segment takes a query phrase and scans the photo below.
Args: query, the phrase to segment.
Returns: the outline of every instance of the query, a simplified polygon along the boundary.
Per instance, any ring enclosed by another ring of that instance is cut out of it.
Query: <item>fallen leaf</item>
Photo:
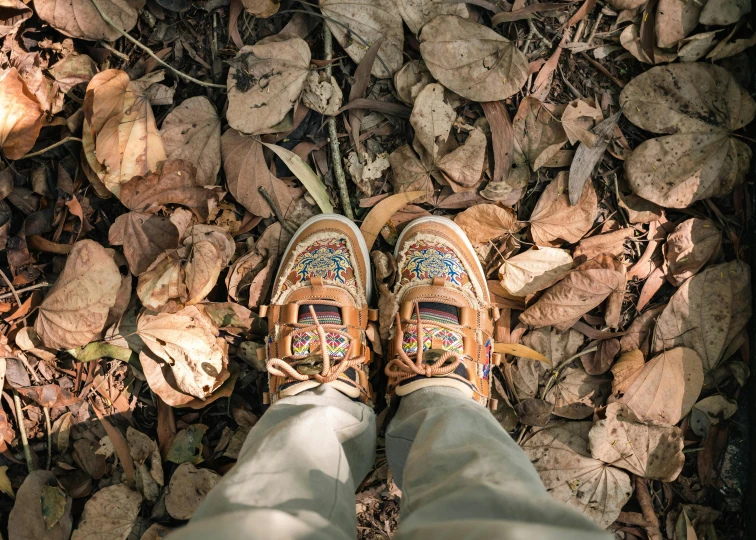
[[[397,0],[397,7],[402,18],[413,34],[418,34],[425,24],[429,22],[438,15],[452,15],[466,19],[470,16],[468,10],[464,3],[459,3],[447,2],[443,0]]]
[[[601,110],[585,101],[579,99],[572,102],[566,106],[562,115],[561,120],[563,128],[568,137],[570,144],[581,142],[591,148],[596,143],[597,137],[591,131],[597,123],[602,121],[603,117]]]
[[[703,370],[700,357],[694,350],[683,347],[677,347],[661,353],[649,361],[627,390],[620,401],[632,409],[639,417],[652,421],[674,425],[689,412],[699,396],[703,383]]]
[[[221,478],[218,474],[208,469],[199,469],[190,463],[183,463],[176,470],[170,480],[165,499],[165,506],[168,513],[173,519],[187,520],[191,518],[210,490],[220,482]]]
[[[406,205],[406,204],[425,194],[421,191],[409,192],[399,193],[386,198],[373,207],[364,219],[360,227],[360,230],[366,242],[368,250],[372,249],[373,244],[379,235],[381,230],[396,212]]]
[[[286,235],[282,235],[282,228],[280,223],[275,223],[267,227],[256,243],[253,249],[235,261],[231,267],[226,277],[226,285],[229,292],[229,296],[235,300],[240,301],[242,297],[242,291],[258,282],[258,290],[267,289],[259,281],[271,282],[273,278],[272,271],[266,276],[264,270],[276,265],[281,252],[286,244]],[[268,290],[262,290],[263,296]],[[254,302],[251,297],[250,303]]]
[[[132,274],[138,276],[145,272],[159,256],[167,250],[177,248],[179,244],[179,231],[169,218],[136,212],[128,212],[117,217],[110,229],[108,239],[111,245],[122,246]]]
[[[434,191],[433,183],[431,179],[431,168],[426,167],[417,156],[411,146],[407,145],[402,145],[389,155],[389,159],[392,173],[391,182],[395,192],[400,193],[422,191],[427,195],[415,201],[419,203],[426,202],[426,200]]]
[[[664,309],[667,305],[661,305],[647,310],[634,319],[620,340],[622,352],[627,352],[636,349],[640,349],[648,352],[648,347],[646,341],[651,336],[651,332],[656,322],[656,318]]]
[[[596,345],[597,349],[594,353],[589,353],[581,356],[581,363],[586,372],[591,375],[601,375],[605,373],[612,367],[614,360],[620,349],[620,343],[617,338],[600,340]],[[591,345],[586,348],[590,349]]]
[[[246,11],[256,17],[263,18],[267,18],[277,13],[280,7],[280,1],[276,0],[242,0],[242,3]]]
[[[688,2],[684,0],[659,0],[656,13],[655,22],[655,27],[656,43],[659,48],[669,48],[674,46],[681,40],[692,32],[698,24],[699,15],[704,5],[694,2]]]
[[[47,487],[58,488],[58,482],[52,472],[41,470],[29,472],[17,493],[15,502],[9,514],[8,521],[8,529],[9,539],[18,540],[68,540],[71,534],[72,526],[71,509],[73,500],[66,496],[64,510],[54,524],[48,528],[45,521],[42,502],[43,491]]]
[[[748,38],[738,39],[731,41],[725,39],[718,43],[706,56],[707,59],[713,61],[717,61],[737,55],[756,44],[756,33]]]
[[[576,262],[579,264],[604,254],[612,255],[619,258],[624,252],[624,247],[625,241],[629,238],[633,238],[635,230],[631,227],[627,227],[581,240],[574,250],[573,254]]]
[[[141,537],[140,540],[162,540],[168,536],[172,532],[177,529],[173,528],[167,527],[158,523],[154,523],[147,529]]]
[[[627,51],[639,61],[646,64],[659,64],[673,62],[677,57],[677,53],[669,50],[664,50],[654,45],[653,48],[654,56],[653,61],[648,55],[641,42],[640,24],[631,24],[624,29],[620,35],[620,43]]]
[[[549,362],[535,362],[531,361],[532,355],[519,355],[513,368],[511,377],[518,399],[537,397],[541,380],[551,369],[574,355],[582,345],[584,340],[583,336],[578,332],[571,330],[561,333],[550,327],[544,327],[531,330],[522,337],[523,345],[542,354]]]
[[[573,419],[583,419],[592,415],[595,409],[603,406],[611,391],[611,380],[607,377],[589,375],[580,364],[573,364],[573,366],[567,367],[558,378],[555,384],[543,398],[548,402],[554,404],[553,415]]]
[[[227,360],[225,342],[217,337],[218,331],[207,317],[195,307],[190,306],[174,314],[164,313],[153,315],[145,313],[139,317],[137,333],[144,341],[148,348],[170,366],[180,390],[199,399],[207,398],[228,378],[229,373],[226,367]]]
[[[502,286],[511,294],[524,297],[549,287],[563,277],[572,269],[573,260],[568,251],[556,248],[544,247],[540,248],[533,248],[505,260],[499,269],[499,276]]]
[[[226,115],[230,127],[244,133],[257,134],[276,132],[275,126],[284,120],[299,98],[307,76],[311,56],[309,47],[305,41],[300,38],[294,38],[283,41],[277,41],[243,47],[231,62],[227,80],[228,90],[228,109]]]
[[[113,259],[102,246],[91,240],[82,240],[74,244],[67,258],[65,267],[38,309],[39,313],[34,328],[47,347],[58,349],[70,349],[87,344],[103,330],[110,309],[115,304],[118,291],[121,285],[121,275]]]
[[[622,287],[623,276],[616,270],[592,266],[590,260],[568,273],[565,277],[550,288],[540,297],[538,301],[523,312],[520,316],[520,322],[533,326],[556,326],[560,328],[568,327],[580,317],[603,302],[609,295]]]
[[[537,360],[551,366],[551,361],[541,353],[526,346],[515,343],[495,343],[494,348],[495,352],[502,354],[508,354],[525,358]]]
[[[592,181],[587,182],[576,205],[570,206],[567,190],[568,186],[568,175],[563,170],[546,186],[530,216],[530,231],[534,241],[539,246],[558,246],[565,242],[573,243],[579,241],[592,227],[598,211],[596,194]]]
[[[0,4],[2,11],[0,14],[0,37],[3,37],[14,32],[28,19],[32,16],[33,12],[31,8],[19,0],[3,0]]]
[[[571,206],[578,204],[585,185],[589,180],[591,175],[603,157],[620,116],[619,112],[599,123],[592,132],[596,139],[591,147],[582,141],[576,151],[570,167],[569,176],[569,197]]]
[[[653,350],[657,352],[679,346],[687,347],[694,350],[701,359],[704,372],[708,373],[718,366],[727,351],[730,344],[746,325],[751,315],[751,302],[750,269],[748,265],[739,261],[709,267],[684,283],[671,298],[667,306],[658,318],[654,336]]]
[[[129,426],[127,430],[127,438],[130,454],[135,466],[135,486],[145,499],[152,502],[156,501],[164,484],[164,476],[160,452],[157,443],[145,434],[138,431]]]
[[[19,394],[43,407],[55,408],[58,407],[67,407],[79,401],[79,397],[57,384],[46,384],[39,386],[19,387],[15,389]]]
[[[209,426],[201,424],[193,424],[182,430],[177,433],[172,440],[166,456],[166,460],[176,464],[189,463],[197,465],[204,461],[202,454],[203,446],[202,440]]]
[[[461,227],[471,242],[478,244],[484,244],[494,239],[519,230],[516,213],[510,208],[503,208],[493,204],[478,204],[458,214],[454,219],[455,223]]]
[[[643,353],[637,349],[623,352],[617,360],[611,367],[611,371],[613,375],[612,386],[612,392],[614,396],[619,396],[625,393],[641,373],[645,365],[645,361]]]
[[[514,163],[525,164],[535,171],[544,166],[568,141],[568,137],[562,124],[559,119],[563,111],[563,107],[543,103],[532,97],[527,97],[522,100],[512,123],[515,141],[514,148]]]
[[[292,152],[280,146],[267,143],[261,143],[271,150],[278,156],[297,178],[307,190],[323,213],[333,213],[334,210],[323,182],[307,164],[298,156]]]
[[[435,78],[446,87],[465,98],[478,102],[503,100],[518,92],[525,83],[528,75],[527,59],[517,48],[515,44],[489,28],[453,15],[439,15],[423,27],[420,36],[420,52],[426,65]]]
[[[42,126],[43,111],[34,95],[30,92],[25,83],[21,78],[16,68],[10,68],[0,78],[0,102],[5,104],[2,116],[0,120],[0,145],[7,159],[12,160],[20,159],[24,155],[34,146]]]
[[[720,252],[722,240],[722,234],[712,222],[706,219],[692,218],[679,224],[667,238],[665,246],[665,258],[668,268],[668,276],[674,285],[678,286],[698,272],[702,267]]]
[[[220,129],[221,121],[214,107],[205,96],[197,96],[185,100],[170,112],[163,121],[160,133],[164,146],[167,159],[180,159],[188,161],[196,167],[196,181],[198,185],[214,185],[218,183],[217,178],[221,162],[221,144]]]
[[[434,81],[433,77],[428,69],[422,61],[418,60],[411,60],[402,66],[394,75],[394,85],[398,98],[409,106],[413,105],[417,97],[426,86]]]
[[[682,450],[684,445],[682,433],[679,428],[651,421],[642,422],[626,405],[614,402],[605,409],[606,418],[596,422],[589,432],[589,448],[593,457],[614,466],[646,478],[668,482],[674,481],[682,470],[685,460]]]
[[[751,0],[712,0],[704,5],[699,17],[699,24],[710,25],[724,26],[739,22],[745,15],[751,12]]]
[[[630,477],[624,472],[593,458],[590,453],[588,445],[588,434],[591,428],[591,422],[579,422],[545,428],[536,433],[521,446],[537,470],[548,492],[556,499],[573,507],[604,529],[616,520],[626,502],[630,499],[633,489]]]
[[[527,426],[538,426],[542,427],[547,425],[550,420],[554,405],[543,400],[535,398],[528,398],[521,401],[514,406],[514,409],[520,422]]]
[[[63,92],[68,92],[76,86],[80,84],[87,83],[92,79],[97,72],[97,65],[88,55],[73,53],[63,58],[48,69],[53,76],[58,85],[59,89]]]
[[[727,194],[743,181],[751,159],[751,150],[745,143],[733,137],[732,132],[750,123],[756,113],[756,103],[726,69],[703,63],[687,63],[653,68],[632,80],[623,90],[620,96],[620,103],[624,114],[636,125],[651,132],[669,135],[647,140],[635,149],[625,163],[625,172],[629,185],[637,195],[666,207],[683,208],[698,200]]]
[[[94,444],[89,440],[85,438],[74,441],[72,458],[77,467],[82,470],[94,480],[99,480],[106,474],[106,457],[102,452],[102,446],[98,444]],[[112,445],[110,448],[110,454],[112,454]]]
[[[487,139],[482,130],[477,128],[470,131],[467,138],[463,144],[451,152],[441,157],[437,163],[438,170],[442,173],[444,178],[449,184],[454,192],[474,190],[480,183],[483,176],[486,158],[487,144]]]
[[[491,184],[505,183],[509,180],[510,172],[512,168],[514,155],[514,135],[513,126],[506,108],[501,102],[482,102],[481,106],[490,127],[494,161],[494,169]],[[512,188],[518,187],[510,182]],[[494,189],[490,188],[489,193]]]
[[[125,484],[116,484],[104,488],[97,492],[86,502],[78,527],[73,533],[71,540],[91,540],[102,539],[104,535],[113,540],[127,540],[136,524],[139,517],[140,508],[143,500],[142,496]]]
[[[620,194],[618,197],[619,206],[623,208],[628,214],[628,219],[630,223],[649,223],[660,220],[663,214],[663,209],[655,204],[632,193],[630,194]]]
[[[302,97],[303,102],[305,106],[327,116],[335,116],[342,106],[343,94],[336,80],[333,76],[327,78],[325,74],[311,71],[307,76]]]
[[[434,161],[439,154],[439,149],[446,141],[450,133],[452,125],[456,117],[456,113],[444,96],[445,89],[442,85],[435,83],[430,83],[420,92],[415,101],[410,119],[410,123],[415,131],[415,147],[420,152],[417,146],[418,142],[429,155]]]
[[[4,493],[10,497],[11,499],[15,500],[15,493],[9,478],[7,476],[7,472],[8,466],[0,466],[0,493]],[[1,436],[0,440],[2,440]]]
[[[681,41],[682,45],[677,53],[681,62],[695,62],[705,57],[709,51],[716,52],[712,50],[718,31],[713,31],[694,35]]]
[[[690,427],[695,434],[703,438],[707,436],[710,426],[718,424],[722,420],[728,419],[736,413],[738,408],[736,401],[729,399],[721,394],[717,394],[703,399],[696,403],[691,410]]]
[[[372,44],[382,39],[384,40],[379,49],[377,59],[372,68],[372,74],[379,79],[391,77],[402,66],[403,60],[404,35],[401,17],[394,2],[390,0],[319,0],[321,11],[326,17],[326,22],[334,37],[355,63],[359,64]]]
[[[94,41],[99,40],[114,41],[122,37],[121,31],[130,32],[137,23],[139,11],[145,6],[145,0],[135,0],[127,2],[117,2],[110,0],[98,0],[98,4],[106,16],[118,24],[118,29],[112,26],[104,20],[90,0],[73,0],[69,2],[61,2],[57,0],[43,0],[35,2],[35,8],[39,17],[66,36]]]

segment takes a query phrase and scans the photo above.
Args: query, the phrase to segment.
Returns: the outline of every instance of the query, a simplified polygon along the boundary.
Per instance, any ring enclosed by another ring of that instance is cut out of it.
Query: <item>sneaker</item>
[[[392,316],[395,320],[391,336],[391,349],[393,357],[384,370],[389,378],[389,393],[403,396],[422,388],[443,386],[456,388],[485,406],[490,397],[489,378],[493,345],[492,335],[495,310],[491,307],[485,274],[473,248],[462,229],[452,221],[444,217],[431,216],[414,220],[404,229],[397,242],[395,253],[400,278],[394,290],[395,299]],[[422,336],[422,347],[418,343],[418,335]]]
[[[297,394],[324,384],[332,386],[353,399],[368,403],[372,400],[367,368],[372,357],[365,338],[368,321],[377,319],[375,311],[367,308],[372,291],[368,249],[360,231],[353,222],[342,216],[334,214],[322,214],[307,220],[295,233],[284,252],[273,286],[271,304],[261,309],[261,315],[266,315],[270,332],[266,340],[267,368],[269,375],[269,401],[273,403],[279,399]]]

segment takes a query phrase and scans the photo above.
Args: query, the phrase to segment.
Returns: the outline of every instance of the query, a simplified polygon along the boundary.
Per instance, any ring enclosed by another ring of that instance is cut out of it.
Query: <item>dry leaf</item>
[[[684,445],[680,428],[651,421],[643,422],[626,406],[620,403],[612,403],[605,410],[606,418],[595,423],[589,434],[589,447],[593,457],[609,464],[646,478],[668,482],[674,481],[682,470],[685,460],[682,450]]]
[[[647,353],[648,347],[646,342],[656,321],[656,317],[663,311],[666,305],[661,305],[648,310],[636,317],[627,329],[625,334],[621,339],[621,352],[627,352],[636,349],[640,349]]]
[[[256,17],[263,18],[267,18],[277,13],[280,7],[280,0],[242,0],[242,3],[246,11]]]
[[[677,53],[668,50],[664,50],[654,45],[653,49],[654,53],[654,57],[653,62],[644,49],[641,42],[640,28],[640,24],[631,24],[624,29],[620,35],[620,42],[623,47],[639,61],[646,64],[659,64],[673,62],[677,57]]]
[[[655,27],[656,43],[659,48],[667,48],[672,47],[693,31],[698,24],[699,16],[704,3],[690,2],[683,0],[659,0],[656,13],[655,22]]]
[[[197,169],[196,178],[198,185],[214,185],[218,183],[217,175],[220,169],[221,157],[220,119],[214,107],[205,96],[197,96],[185,100],[168,114],[163,122],[160,132],[168,159],[180,159],[188,161]]]
[[[737,39],[731,42],[726,38],[719,42],[716,47],[705,56],[709,60],[715,61],[737,55],[740,53],[756,44],[756,34],[755,34],[747,38]]]
[[[95,41],[97,40],[114,41],[122,37],[121,31],[107,23],[100,15],[91,0],[73,0],[69,2],[62,2],[58,0],[38,0],[35,4],[35,8],[39,17],[63,34],[71,37]],[[145,6],[145,0],[131,0],[127,2],[118,2],[111,0],[98,0],[98,4],[106,16],[116,23],[122,31],[128,32],[132,30],[137,23],[139,11]]]
[[[491,195],[497,188],[492,186],[504,184],[509,188],[515,188],[520,187],[513,182],[509,182],[514,156],[514,135],[513,126],[506,108],[502,102],[482,102],[481,105],[490,128],[494,162],[494,168],[491,182],[485,190]]]
[[[705,3],[699,17],[699,24],[724,26],[739,22],[747,14],[751,12],[751,0],[711,0]]]
[[[616,356],[620,350],[620,343],[618,339],[613,338],[611,339],[601,339],[597,344],[594,342],[586,348],[590,349],[593,344],[598,348],[595,352],[586,354],[581,357],[581,362],[586,372],[591,375],[601,375],[607,372],[613,364]]]
[[[486,158],[487,142],[486,136],[481,129],[476,128],[470,131],[467,138],[463,144],[437,161],[437,166],[439,170],[455,192],[474,190],[482,180]]]
[[[627,239],[633,237],[635,230],[631,227],[627,227],[581,240],[574,250],[574,256],[575,260],[578,264],[597,257],[603,254],[611,255],[617,257],[623,254],[624,250],[624,244]]]
[[[1,0],[0,5],[3,11],[0,11],[0,37],[4,37],[9,34],[13,33],[28,19],[32,16],[33,12],[31,8],[19,0]]]
[[[606,400],[611,393],[611,380],[607,377],[590,375],[583,369],[582,365],[576,364],[565,369],[559,377],[554,385],[544,398],[548,402],[554,404],[553,415],[573,419],[583,419],[592,415],[595,409],[603,406]]]
[[[617,125],[620,113],[616,113],[598,124],[592,133],[596,138],[592,146],[588,146],[585,142],[581,142],[570,165],[569,178],[569,197],[571,206],[578,204],[582,192],[591,175],[603,157],[612,135]]]
[[[384,40],[379,49],[377,58],[372,67],[372,74],[378,78],[389,78],[402,66],[403,60],[404,35],[401,16],[397,11],[397,5],[391,0],[320,0],[320,8],[333,35],[354,62],[359,64],[372,44],[382,39]]]
[[[137,333],[153,353],[170,365],[180,390],[199,399],[206,398],[226,380],[229,374],[226,368],[226,351],[225,342],[217,336],[218,330],[207,317],[194,306],[190,306],[175,314],[164,313],[153,315],[145,313],[139,317]]]
[[[668,276],[674,285],[678,286],[698,272],[704,265],[718,254],[721,248],[722,234],[712,222],[705,219],[691,218],[679,224],[667,238],[665,246],[665,258],[668,268]]]
[[[322,179],[297,155],[292,152],[280,146],[263,142],[262,144],[273,152],[284,163],[303,185],[309,194],[323,213],[334,213],[334,210]]]
[[[146,499],[152,502],[156,501],[164,484],[164,478],[161,455],[157,443],[144,434],[128,426],[127,431],[127,438],[130,454],[136,468],[135,479],[135,486]]]
[[[53,76],[59,87],[62,92],[67,92],[79,84],[88,83],[94,76],[97,72],[97,65],[88,55],[73,53],[63,58],[54,65],[50,67],[49,71]]]
[[[544,289],[548,287],[560,279],[572,269],[573,261],[567,250],[547,247],[533,248],[505,260],[499,270],[499,276],[502,286],[511,294],[524,297]]]
[[[565,242],[573,243],[579,241],[591,228],[598,212],[597,197],[592,181],[587,182],[576,205],[571,207],[568,198],[568,176],[566,172],[561,172],[546,186],[530,216],[531,234],[535,243],[540,246],[558,246]]]
[[[392,172],[391,182],[395,192],[398,193],[418,191],[422,191],[428,195],[416,200],[417,203],[426,202],[426,199],[434,192],[433,183],[431,179],[431,170],[420,161],[412,148],[408,145],[402,145],[389,155],[389,160]]]
[[[572,102],[566,106],[562,115],[561,120],[563,128],[569,140],[570,144],[576,144],[578,141],[590,147],[594,146],[596,139],[596,135],[591,132],[595,125],[603,119],[603,115],[600,109],[582,100],[579,99]]]
[[[240,301],[243,289],[252,288],[257,290],[258,294],[257,298],[264,297],[272,279],[279,256],[286,244],[288,236],[287,234],[282,235],[282,228],[280,223],[275,223],[265,229],[252,250],[235,261],[229,270],[226,279],[226,285],[229,292],[229,296],[235,300]],[[249,305],[258,305],[250,294]]]
[[[43,112],[37,100],[27,87],[15,68],[10,68],[0,78],[0,102],[4,104],[3,112],[0,118],[0,145],[7,159],[14,160],[21,158],[34,146],[42,126]]]
[[[73,533],[71,540],[100,540],[104,536],[112,540],[127,540],[138,520],[140,509],[143,499],[141,495],[124,484],[117,484],[103,488],[92,496],[86,503],[78,527]]]
[[[624,278],[620,273],[612,269],[597,267],[589,261],[570,272],[560,281],[547,290],[536,303],[531,306],[520,315],[520,322],[533,326],[557,326],[557,328],[568,328],[580,317],[603,302],[613,292],[622,289]]]
[[[518,399],[537,397],[540,380],[548,373],[548,369],[558,365],[565,360],[573,356],[583,344],[584,338],[580,333],[573,330],[561,333],[550,327],[544,327],[532,330],[524,335],[522,339],[524,345],[538,352],[548,359],[548,363],[532,361],[531,356],[519,355],[512,369],[511,377]]]
[[[512,122],[515,140],[514,151],[514,162],[520,164],[526,164],[534,171],[545,165],[568,142],[568,136],[559,118],[562,114],[563,107],[543,103],[532,97],[526,97],[520,103],[517,113]]]
[[[424,194],[422,191],[399,193],[386,198],[373,207],[364,219],[360,227],[360,230],[366,242],[368,250],[372,249],[374,243],[383,228],[388,222],[394,214],[406,205]]]
[[[632,80],[622,91],[620,98],[623,113],[636,125],[651,132],[669,135],[647,140],[634,150],[625,163],[625,172],[629,185],[637,195],[663,206],[683,208],[698,200],[727,194],[743,181],[750,162],[751,150],[745,143],[733,137],[731,132],[746,126],[756,114],[756,103],[725,69],[704,63],[687,63],[653,68]]]
[[[226,115],[230,127],[244,133],[259,134],[279,131],[274,127],[283,121],[300,97],[307,76],[311,56],[309,46],[300,37],[287,40],[247,46],[243,47],[230,63],[231,67],[228,76],[228,109]]]
[[[543,400],[535,398],[527,398],[517,403],[514,407],[514,409],[520,422],[527,426],[546,426],[550,420],[554,408],[553,404],[547,402]]]
[[[527,60],[514,44],[488,27],[451,15],[439,15],[423,27],[420,36],[420,51],[426,65],[435,78],[446,87],[463,97],[475,101],[494,101],[503,100],[518,92],[525,83],[528,75]]]
[[[312,71],[307,76],[302,98],[305,106],[327,116],[335,116],[342,106],[343,94],[335,78],[332,75],[329,80],[325,74]]]
[[[44,488],[49,487],[57,488],[58,482],[55,476],[49,471],[39,470],[32,471],[27,475],[17,493],[15,502],[8,516],[8,529],[9,539],[16,540],[68,540],[71,534],[72,526],[71,510],[72,500],[69,496],[65,498],[65,505],[62,513],[54,525],[48,528],[45,522],[41,501]]]
[[[439,154],[439,149],[447,140],[453,123],[456,118],[456,113],[444,96],[444,87],[436,83],[430,83],[417,95],[410,119],[410,122],[415,131],[415,147],[420,153],[421,149],[417,147],[418,142],[424,150],[425,149],[434,161]]]
[[[411,107],[420,93],[426,86],[435,81],[430,72],[422,61],[418,60],[411,60],[394,74],[394,84],[398,98]]]
[[[731,400],[720,394],[717,394],[703,399],[694,405],[691,411],[690,423],[690,427],[695,434],[704,438],[707,436],[710,426],[718,424],[720,420],[727,419],[731,417],[737,412],[738,406],[736,401]]]
[[[179,242],[179,231],[170,219],[165,217],[134,212],[130,212],[118,216],[109,231],[109,241],[111,245],[122,245],[131,273],[138,276],[145,272],[155,260],[167,250],[178,248]]]
[[[683,347],[677,347],[661,353],[649,361],[627,390],[620,401],[632,409],[635,414],[647,420],[674,425],[688,413],[698,398],[703,384],[703,370],[700,357],[694,350]]]
[[[464,3],[454,3],[443,0],[397,0],[397,7],[402,18],[413,34],[418,34],[425,24],[429,22],[438,15],[452,15],[467,19],[469,15],[468,9]]]
[[[681,62],[694,62],[699,60],[706,56],[708,52],[712,49],[718,31],[713,31],[694,35],[681,41],[682,45],[678,52],[679,57]]]
[[[746,325],[751,315],[751,284],[750,269],[748,265],[739,261],[728,263],[710,267],[684,283],[671,298],[667,306],[659,317],[655,331],[653,348],[656,352],[678,346],[687,347],[694,350],[702,360],[704,372],[708,373],[718,366],[725,358],[725,352],[732,353],[729,346]]]
[[[470,241],[476,244],[484,244],[494,239],[519,230],[516,213],[510,208],[503,208],[493,204],[478,204],[458,214],[454,219],[455,223],[463,229]]]
[[[190,519],[211,489],[217,485],[221,479],[220,475],[208,469],[199,469],[190,463],[183,463],[176,470],[171,478],[165,499],[165,506],[169,515],[175,519],[184,520]]]
[[[632,494],[633,489],[630,477],[624,472],[593,458],[588,447],[588,433],[591,428],[591,422],[578,422],[546,428],[536,433],[521,446],[533,463],[549,493],[556,499],[570,505],[603,528],[607,527],[615,521]]]
[[[39,307],[39,312],[35,325],[35,329],[47,347],[58,349],[69,349],[88,344],[93,338],[103,330],[109,311],[115,304],[118,291],[121,285],[121,274],[111,256],[101,245],[91,240],[82,240],[75,244],[69,253],[65,267]]]

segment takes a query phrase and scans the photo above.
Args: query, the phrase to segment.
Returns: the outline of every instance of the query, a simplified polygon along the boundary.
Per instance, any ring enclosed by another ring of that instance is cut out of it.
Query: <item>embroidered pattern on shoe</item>
[[[405,253],[405,263],[402,269],[401,279],[402,283],[414,280],[425,280],[437,277],[442,277],[453,284],[462,286],[464,282],[468,281],[468,276],[461,261],[452,248],[439,244],[433,244],[424,240],[419,240],[410,246]]]
[[[431,349],[434,339],[441,342],[441,345],[444,350],[462,354],[464,352],[462,335],[444,328],[436,327],[427,327],[423,326],[423,351]],[[414,326],[404,331],[402,346],[403,351],[408,355],[417,353],[417,345],[416,330]]]
[[[319,277],[328,280],[345,284],[349,280],[354,280],[354,270],[351,263],[351,259],[346,239],[342,238],[329,238],[315,241],[297,256],[286,281],[291,284],[308,281],[315,277]],[[283,290],[287,289],[284,283]]]
[[[340,359],[345,357],[348,352],[348,341],[344,336],[329,332],[325,332],[327,351],[331,359]],[[292,341],[292,353],[295,355],[307,355],[311,354],[311,343],[319,344],[319,338],[316,331],[299,334],[295,336]]]

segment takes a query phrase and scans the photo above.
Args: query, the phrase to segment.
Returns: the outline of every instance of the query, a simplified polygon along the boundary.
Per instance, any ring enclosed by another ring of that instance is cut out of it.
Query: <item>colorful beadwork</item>
[[[354,281],[355,277],[354,271],[351,261],[351,255],[345,238],[329,238],[315,241],[296,257],[282,289],[286,290],[289,286],[297,283],[309,281],[316,276],[326,280],[345,284],[349,281]]]
[[[317,332],[313,331],[295,335],[292,341],[292,353],[297,356],[306,356],[311,354],[311,345],[320,343]],[[325,332],[327,351],[331,359],[337,359],[344,358],[348,352],[348,340],[344,337],[338,334],[330,332]]]
[[[441,347],[445,350],[457,353],[463,353],[463,340],[462,335],[444,328],[436,327],[427,327],[423,326],[423,351],[432,348],[433,339],[441,343]],[[413,324],[413,326],[405,330],[402,343],[402,348],[406,354],[413,354],[417,353],[417,347],[416,328]]]
[[[402,282],[408,282],[414,280],[424,280],[441,277],[454,284],[461,285],[469,279],[461,261],[453,249],[442,244],[419,240],[410,246],[405,253],[405,261],[402,270]]]

